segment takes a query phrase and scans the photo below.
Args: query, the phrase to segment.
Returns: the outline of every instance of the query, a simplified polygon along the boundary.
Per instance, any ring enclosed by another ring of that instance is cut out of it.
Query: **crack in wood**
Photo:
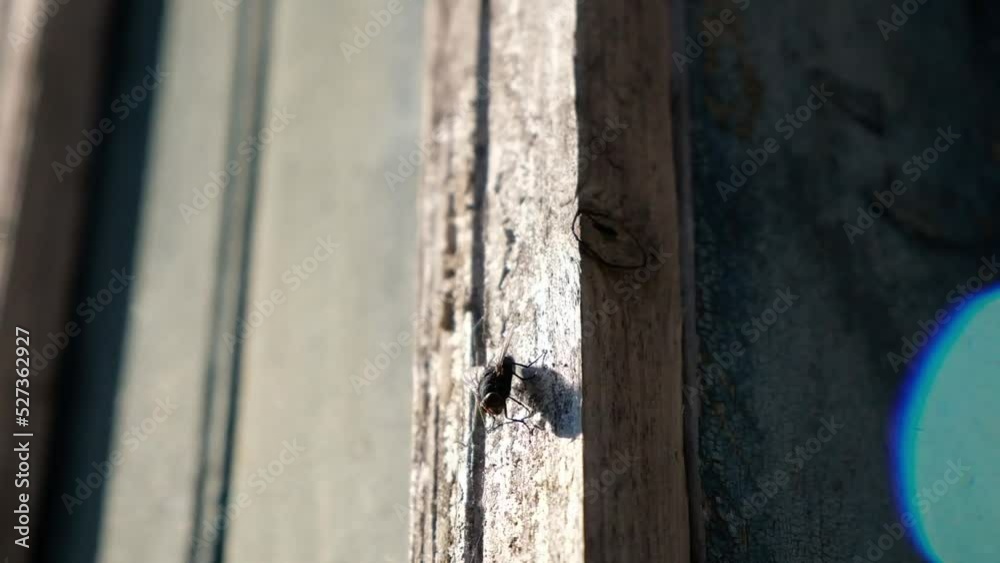
[[[470,299],[470,306],[475,323],[470,340],[470,354],[474,365],[484,365],[486,361],[486,348],[485,337],[487,333],[485,293],[485,255],[486,237],[484,226],[487,211],[486,200],[490,144],[489,129],[489,93],[482,88],[477,88],[475,110],[473,181],[472,256],[472,285]],[[468,453],[468,476],[466,504],[466,529],[465,546],[472,546],[471,553],[466,552],[466,560],[472,563],[480,563],[483,559],[484,508],[482,504],[485,464],[485,433],[483,417],[475,415],[479,407],[473,395],[469,411],[472,441]],[[481,0],[480,4],[476,78],[476,84],[489,84],[490,68],[490,0]]]

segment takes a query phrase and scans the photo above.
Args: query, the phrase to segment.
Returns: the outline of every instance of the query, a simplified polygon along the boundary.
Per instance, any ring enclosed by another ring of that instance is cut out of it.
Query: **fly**
[[[544,354],[527,365],[518,363],[508,352],[510,344],[510,336],[495,359],[488,364],[479,380],[476,393],[481,413],[496,416],[503,415],[507,421],[498,426],[514,422],[523,424],[530,429],[535,425],[529,425],[526,421],[526,417],[520,419],[509,416],[507,409],[507,401],[511,400],[527,410],[529,408],[510,394],[514,376],[523,381],[533,380],[536,376],[525,377],[517,373],[517,368],[530,369]]]

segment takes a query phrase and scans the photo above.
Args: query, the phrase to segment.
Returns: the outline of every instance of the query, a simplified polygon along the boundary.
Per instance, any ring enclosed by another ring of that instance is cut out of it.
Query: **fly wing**
[[[478,391],[480,382],[486,369],[482,366],[474,366],[467,369],[463,373],[463,381],[465,385],[475,398],[476,406],[475,410],[476,416],[483,420],[483,411],[480,404],[482,399]]]
[[[492,368],[496,373],[500,373],[502,365],[503,359],[508,353],[515,332],[512,329],[504,340],[498,353],[491,357],[483,367],[483,365],[470,367],[463,371],[462,378],[465,385],[473,394],[480,401],[479,387],[484,375]]]
[[[501,347],[498,354],[492,358],[488,365],[493,365],[497,372],[500,373],[502,365],[503,359],[507,356],[515,331],[512,329],[508,334]]]
[[[464,370],[462,376],[463,382],[469,391],[479,399],[478,389],[480,380],[484,371],[484,366],[474,366]]]

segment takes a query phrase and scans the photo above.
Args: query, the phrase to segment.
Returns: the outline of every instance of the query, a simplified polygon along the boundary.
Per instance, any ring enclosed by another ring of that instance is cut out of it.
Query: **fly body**
[[[496,359],[488,364],[479,381],[477,388],[477,396],[481,412],[494,416],[502,415],[510,422],[518,422],[527,425],[524,418],[516,419],[509,416],[507,412],[507,403],[508,399],[527,409],[525,405],[510,395],[514,376],[525,381],[535,378],[532,376],[527,378],[517,374],[517,368],[530,368],[538,359],[526,365],[518,363],[508,353],[510,342],[509,336]]]
[[[515,374],[515,362],[511,356],[504,356],[500,362],[487,368],[480,381],[478,392],[480,399],[480,406],[483,411],[494,416],[498,416],[504,413],[506,408],[506,401],[510,396],[513,378]]]

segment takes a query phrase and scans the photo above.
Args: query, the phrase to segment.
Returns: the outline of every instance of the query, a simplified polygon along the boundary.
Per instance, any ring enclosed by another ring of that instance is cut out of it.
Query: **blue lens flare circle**
[[[977,563],[1000,562],[1000,290],[995,288],[949,312],[941,311],[936,319],[920,322],[920,331],[903,342],[904,355],[912,351],[911,374],[897,407],[893,430],[895,494],[902,530],[930,561],[946,563]]]

